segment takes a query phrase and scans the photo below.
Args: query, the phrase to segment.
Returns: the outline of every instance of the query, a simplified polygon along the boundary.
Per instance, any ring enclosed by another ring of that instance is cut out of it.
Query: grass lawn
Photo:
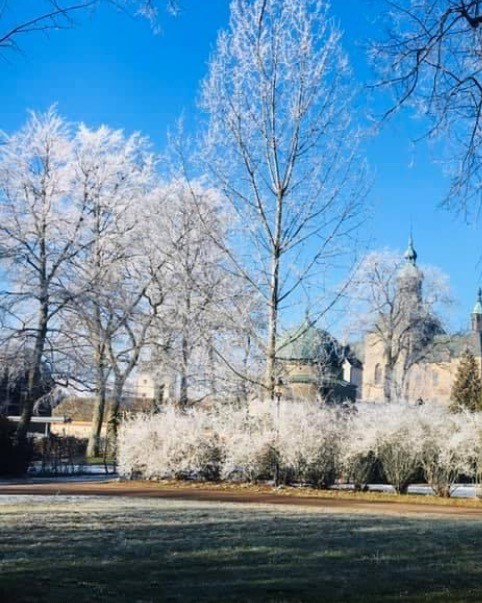
[[[428,516],[412,517],[352,514],[280,506],[185,502],[118,498],[38,497],[0,497],[0,602],[5,603],[67,603],[234,602],[359,602],[370,603],[398,601],[406,602],[449,601],[453,603],[482,602],[482,521]]]

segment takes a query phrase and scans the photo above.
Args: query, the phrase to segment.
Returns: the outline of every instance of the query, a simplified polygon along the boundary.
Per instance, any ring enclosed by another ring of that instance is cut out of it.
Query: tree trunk
[[[16,441],[21,442],[25,440],[32,417],[34,405],[40,394],[41,384],[41,367],[47,334],[48,318],[48,297],[45,295],[41,300],[41,306],[39,312],[39,318],[33,356],[28,372],[28,381],[26,394],[23,405],[20,420],[16,432]]]
[[[248,375],[248,369],[250,356],[251,346],[251,339],[249,335],[247,335],[246,340],[246,345],[244,346],[243,365],[243,375],[247,377]],[[248,401],[248,394],[247,379],[242,379],[240,385],[239,393],[239,397],[241,402],[246,404]]]
[[[114,383],[112,402],[110,407],[107,421],[106,436],[106,446],[109,454],[116,458],[118,428],[120,420],[120,410],[125,380],[121,376],[116,376]]]
[[[213,342],[210,336],[208,344],[208,363],[209,377],[208,375],[210,394],[213,399],[216,399],[217,390],[216,377],[216,369],[214,347]]]
[[[265,385],[269,399],[274,400],[275,394],[276,347],[278,327],[279,287],[279,280],[281,249],[280,242],[281,236],[282,210],[283,200],[282,196],[278,195],[276,210],[276,218],[275,233],[272,250],[270,289],[270,296],[268,310],[268,343],[266,353],[266,368]]]
[[[180,380],[180,384],[179,403],[181,408],[186,408],[188,404],[188,377],[189,355],[189,345],[187,339],[187,337],[183,335],[181,345],[181,359]]]
[[[390,403],[392,399],[393,378],[394,368],[391,363],[386,363],[384,371],[384,402]]]
[[[106,398],[106,386],[105,363],[105,353],[102,344],[99,344],[96,356],[97,363],[96,372],[96,396],[92,421],[91,431],[88,442],[87,453],[87,457],[96,457],[100,455],[100,442],[105,410]]]

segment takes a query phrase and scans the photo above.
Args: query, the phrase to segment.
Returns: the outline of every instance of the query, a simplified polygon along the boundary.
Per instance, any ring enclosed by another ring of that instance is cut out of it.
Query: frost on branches
[[[284,306],[297,303],[296,297],[306,284],[324,291],[325,277],[342,259],[350,264],[351,234],[360,221],[365,188],[365,170],[358,151],[359,134],[351,119],[354,105],[353,82],[346,57],[341,48],[341,35],[329,13],[329,3],[324,0],[231,0],[229,28],[220,34],[201,93],[201,105],[209,116],[209,125],[204,144],[206,165],[212,178],[241,218],[230,258],[233,271],[242,275],[255,288],[263,302],[268,334],[264,344],[266,392],[274,399],[276,348]],[[332,294],[317,302],[316,314],[322,315],[332,303]]]
[[[455,414],[444,408],[429,405],[419,406],[407,403],[361,403],[351,411],[329,408],[315,403],[295,402],[277,404],[257,401],[236,409],[224,406],[208,409],[191,409],[184,412],[168,406],[160,414],[134,417],[123,424],[119,440],[119,473],[128,478],[160,479],[173,478],[208,479],[248,482],[272,479],[275,483],[308,484],[322,489],[338,483],[352,483],[358,490],[368,484],[376,472],[399,493],[406,493],[408,486],[416,481],[426,481],[438,496],[451,496],[457,478],[479,477],[482,465],[482,418],[478,414],[462,412]]]

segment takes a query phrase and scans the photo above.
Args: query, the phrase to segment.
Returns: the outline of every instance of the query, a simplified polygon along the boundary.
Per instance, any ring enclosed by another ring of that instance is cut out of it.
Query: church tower
[[[482,333],[482,288],[479,288],[478,292],[477,301],[475,305],[471,314],[471,321],[472,331],[478,333]]]
[[[422,291],[423,275],[416,264],[418,255],[414,248],[412,235],[410,235],[407,249],[404,254],[404,264],[400,270],[397,278],[398,284],[398,289],[397,293],[399,308],[408,320],[412,320],[417,315],[421,314],[422,304]]]

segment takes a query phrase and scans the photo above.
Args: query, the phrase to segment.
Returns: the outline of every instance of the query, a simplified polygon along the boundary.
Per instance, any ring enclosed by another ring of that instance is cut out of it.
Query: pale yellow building
[[[417,256],[411,239],[405,256],[405,263],[398,276],[397,299],[393,305],[396,318],[380,323],[392,325],[393,337],[385,336],[380,328],[368,334],[364,342],[364,359],[362,389],[362,399],[373,401],[382,401],[387,399],[387,389],[392,399],[400,398],[415,401],[431,402],[449,405],[452,387],[463,351],[469,350],[477,359],[482,374],[482,292],[479,288],[478,298],[471,315],[471,330],[465,333],[449,334],[443,332],[438,321],[425,314],[422,293],[423,274],[416,265]],[[397,359],[390,371],[390,352]]]

